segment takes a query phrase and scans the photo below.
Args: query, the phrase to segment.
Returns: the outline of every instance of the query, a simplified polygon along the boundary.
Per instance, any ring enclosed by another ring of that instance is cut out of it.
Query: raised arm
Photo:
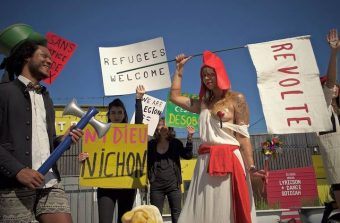
[[[188,132],[187,137],[187,141],[185,146],[180,155],[181,155],[182,158],[187,159],[191,159],[193,156],[193,145],[192,138],[195,131],[194,127],[190,126],[188,126],[187,129]]]
[[[184,96],[181,95],[181,89],[183,73],[184,64],[189,60],[191,59],[191,57],[187,57],[183,54],[176,56],[176,69],[175,74],[173,78],[172,85],[170,91],[170,100],[175,104],[191,112],[198,113],[200,112],[200,105],[199,100],[195,99],[192,99],[188,97]]]
[[[331,29],[333,30],[330,30],[327,36],[327,40],[329,44],[331,51],[330,59],[327,72],[327,77],[326,86],[331,89],[333,88],[337,80],[337,54],[340,48],[340,43],[337,30],[335,29]]]
[[[138,85],[136,89],[136,96],[135,113],[135,124],[143,124],[143,119],[142,102],[143,96],[145,93],[145,89],[143,85]]]

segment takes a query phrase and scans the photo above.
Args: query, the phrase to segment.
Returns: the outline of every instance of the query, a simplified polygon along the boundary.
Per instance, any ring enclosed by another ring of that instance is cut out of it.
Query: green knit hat
[[[32,27],[28,25],[24,24],[13,24],[0,32],[0,53],[4,54],[7,57],[13,53],[16,48],[22,43],[26,41],[32,41],[40,43],[44,45],[46,45],[47,41],[45,37],[38,33],[33,31]]]

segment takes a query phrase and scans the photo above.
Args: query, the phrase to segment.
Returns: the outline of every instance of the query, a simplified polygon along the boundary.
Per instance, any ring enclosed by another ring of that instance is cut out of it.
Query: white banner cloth
[[[247,45],[257,73],[257,83],[267,127],[268,134],[283,134],[296,133],[317,132],[331,130],[332,126],[328,113],[327,107],[319,79],[319,71],[316,62],[311,44],[308,36],[298,37],[267,42]]]

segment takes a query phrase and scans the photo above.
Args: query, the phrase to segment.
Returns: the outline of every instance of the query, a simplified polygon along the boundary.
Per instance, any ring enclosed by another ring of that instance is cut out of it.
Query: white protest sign
[[[300,133],[326,131],[330,129],[331,125],[325,100],[319,78],[319,72],[309,38],[305,36],[248,45],[249,51],[257,73],[257,82],[267,127],[268,133],[275,134]]]
[[[168,64],[166,63],[150,66],[149,65],[163,62],[167,60],[163,37],[157,38],[146,41],[128,45],[115,47],[99,47],[100,61],[101,65],[104,89],[105,96],[120,95],[135,93],[136,85],[144,85],[144,87],[150,91],[167,88],[171,86],[170,74],[169,71]],[[129,71],[129,70],[134,69],[136,70]]]
[[[159,121],[160,116],[162,113],[165,107],[166,102],[146,94],[145,93],[142,100],[143,118],[143,124],[147,124],[148,126],[148,134],[149,136],[153,136]],[[131,120],[130,124],[134,124],[135,117],[135,113],[134,113]]]

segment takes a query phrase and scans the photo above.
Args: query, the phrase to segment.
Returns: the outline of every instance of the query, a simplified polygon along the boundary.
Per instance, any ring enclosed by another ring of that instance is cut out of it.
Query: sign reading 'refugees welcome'
[[[141,84],[144,85],[147,91],[162,89],[170,87],[171,83],[169,69],[167,63],[164,63],[147,67],[146,66],[163,62],[167,60],[163,38],[160,37],[155,39],[128,45],[116,47],[99,47],[101,65],[104,89],[105,96],[130,94],[135,93],[136,86]],[[129,70],[134,69],[136,70],[129,71]]]

